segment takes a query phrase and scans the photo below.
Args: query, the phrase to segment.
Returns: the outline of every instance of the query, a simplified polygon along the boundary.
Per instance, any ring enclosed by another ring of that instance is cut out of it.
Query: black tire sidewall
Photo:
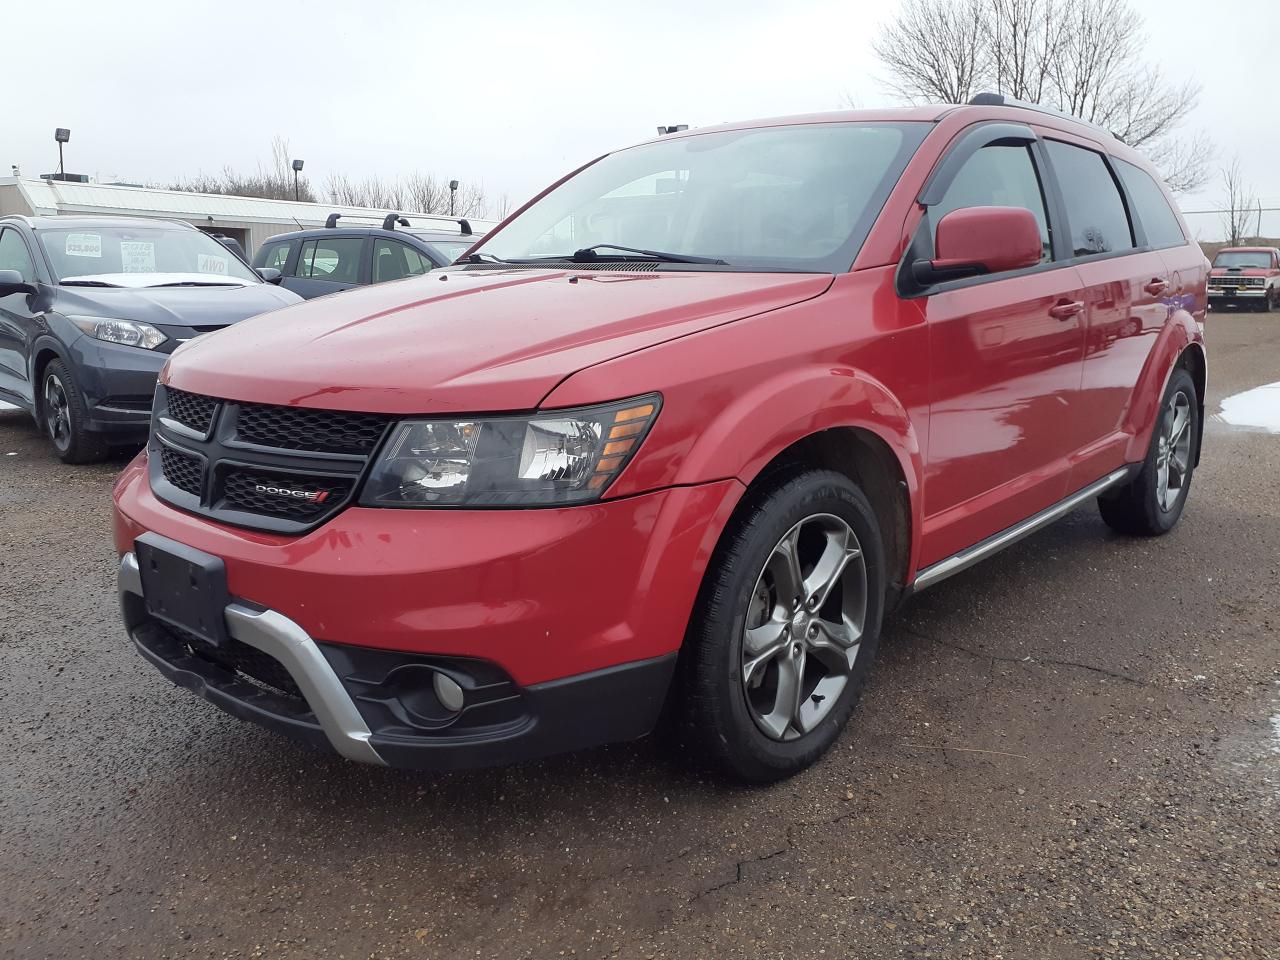
[[[698,642],[705,645],[697,681],[703,701],[711,700],[711,716],[699,717],[697,722],[710,722],[723,759],[735,774],[748,780],[767,781],[784,777],[812,763],[833,744],[854,709],[875,655],[883,613],[886,573],[882,538],[873,508],[859,489],[844,475],[830,471],[808,471],[781,480],[746,510],[727,546],[716,559],[730,575],[720,582],[725,588],[701,607]],[[867,605],[863,636],[853,671],[839,701],[814,730],[794,741],[775,741],[758,728],[749,710],[741,681],[741,645],[750,597],[765,562],[777,543],[793,526],[809,516],[826,513],[838,516],[850,525],[858,539],[867,571]]]
[[[1201,429],[1200,414],[1194,382],[1186,369],[1179,367],[1173,373],[1162,397],[1153,430],[1147,459],[1139,478],[1144,509],[1147,514],[1152,528],[1161,533],[1170,531],[1177,523],[1185,507],[1193,480],[1195,469],[1195,452],[1199,447]],[[1185,393],[1190,401],[1190,414],[1192,421],[1192,431],[1189,460],[1185,481],[1173,509],[1166,511],[1160,507],[1158,496],[1158,471],[1157,462],[1161,424],[1168,401],[1179,391]]]
[[[88,416],[87,405],[78,385],[68,366],[62,360],[54,360],[43,371],[39,387],[39,399],[41,414],[41,424],[58,457],[66,463],[77,464],[103,459],[109,448],[101,435],[86,430],[84,426]],[[60,383],[67,400],[69,423],[68,438],[66,448],[60,447],[54,438],[48,422],[48,412],[45,408],[45,386],[50,377],[56,377]]]

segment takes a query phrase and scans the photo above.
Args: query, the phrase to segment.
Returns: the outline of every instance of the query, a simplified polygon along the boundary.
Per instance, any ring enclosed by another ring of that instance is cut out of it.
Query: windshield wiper
[[[512,262],[503,259],[492,254],[481,252],[475,252],[459,258],[453,262],[456,264],[476,264],[485,262],[504,263]]]
[[[121,285],[104,281],[96,280],[79,280],[71,279],[59,281],[59,285],[66,286],[105,287],[116,288]]]
[[[601,243],[577,250],[569,257],[545,258],[567,260],[575,262],[594,262],[607,258],[599,256],[596,251],[603,249],[614,250],[672,263],[686,263],[727,265],[727,261],[717,258],[682,254],[624,246],[608,243]]]
[[[242,286],[243,284],[227,281],[179,281],[148,285],[148,288],[175,287],[195,287],[218,286]]]

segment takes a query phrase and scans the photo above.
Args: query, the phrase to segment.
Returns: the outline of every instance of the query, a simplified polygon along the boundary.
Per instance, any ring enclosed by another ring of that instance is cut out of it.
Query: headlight
[[[519,418],[472,418],[465,420],[412,420],[397,424],[365,484],[361,502],[365,506],[404,507],[477,506],[521,506],[577,503],[597,499],[636,451],[653,422],[660,405],[660,397],[653,395],[607,405],[543,413]]]
[[[68,316],[67,319],[83,332],[92,337],[107,342],[138,347],[146,349],[154,349],[165,342],[167,338],[161,331],[149,324],[134,321],[90,316]]]

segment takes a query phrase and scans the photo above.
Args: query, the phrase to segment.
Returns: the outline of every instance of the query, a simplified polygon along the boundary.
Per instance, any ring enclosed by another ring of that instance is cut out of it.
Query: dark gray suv
[[[181,343],[247,318],[301,301],[298,296],[262,279],[279,280],[278,273],[257,272],[219,241],[183,222],[113,217],[0,217],[0,399],[27,409],[48,434],[60,458],[72,464],[103,459],[112,444],[145,443],[157,375],[171,352]]]
[[[252,263],[258,268],[279,270],[283,276],[282,285],[308,299],[358,286],[417,276],[439,267],[450,265],[482,236],[466,219],[456,219],[457,228],[443,229],[439,217],[429,218],[436,226],[413,226],[406,215],[391,212],[380,225],[340,223],[340,214],[330,214],[324,228],[299,231],[273,236],[260,247]]]

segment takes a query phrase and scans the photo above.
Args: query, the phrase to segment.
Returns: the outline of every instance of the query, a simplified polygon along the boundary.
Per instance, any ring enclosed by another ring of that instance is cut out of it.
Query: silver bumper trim
[[[233,602],[225,608],[227,630],[232,637],[264,652],[282,664],[298,686],[334,749],[345,758],[367,763],[385,765],[384,761],[369,741],[371,732],[342,684],[315,642],[302,627],[284,615],[272,610],[258,610]],[[118,573],[118,589],[123,602],[125,593],[143,597],[141,578],[136,557],[131,551],[122,557]],[[129,623],[126,610],[126,624],[131,630],[137,624]]]

